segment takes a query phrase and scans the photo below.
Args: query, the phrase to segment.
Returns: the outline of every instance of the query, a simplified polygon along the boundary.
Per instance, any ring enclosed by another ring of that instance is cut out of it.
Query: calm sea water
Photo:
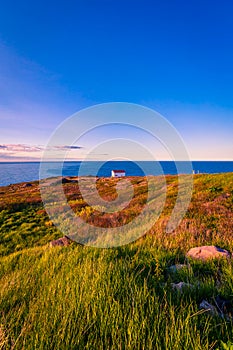
[[[61,175],[60,169],[62,169],[62,174],[65,176],[75,176],[80,175],[85,176],[90,175],[102,177],[110,177],[112,169],[121,169],[125,170],[127,176],[159,175],[163,173],[166,174],[190,173],[190,164],[183,162],[178,162],[178,170],[176,167],[176,163],[169,161],[154,162],[140,161],[136,163],[128,161],[110,161],[105,163],[99,162],[65,162],[62,168],[60,163],[56,162],[46,163],[42,173],[41,174],[41,178],[57,176]],[[0,186],[5,186],[10,184],[28,181],[38,180],[40,176],[40,162],[18,162],[10,163],[2,162],[0,165]],[[195,172],[206,173],[216,173],[233,172],[233,161],[192,161],[192,167]]]

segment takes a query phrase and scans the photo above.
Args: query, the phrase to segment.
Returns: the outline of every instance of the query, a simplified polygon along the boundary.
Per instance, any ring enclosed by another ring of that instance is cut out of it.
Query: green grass
[[[214,297],[220,295],[233,301],[233,262],[228,260],[203,262],[191,261],[188,268],[172,273],[167,268],[176,263],[184,263],[186,250],[198,244],[217,244],[233,252],[232,210],[233,206],[233,174],[222,175],[196,175],[192,202],[186,215],[179,227],[171,234],[165,234],[165,226],[175,200],[177,185],[175,177],[168,177],[168,194],[165,208],[160,218],[148,235],[129,245],[113,249],[99,249],[79,246],[75,244],[62,248],[50,248],[47,242],[62,235],[50,222],[40,202],[37,184],[32,188],[22,190],[19,184],[0,189],[0,245],[1,249],[0,290],[0,349],[60,349],[130,349],[146,350],[163,349],[230,349],[233,341],[233,325],[231,321],[218,317],[213,317],[199,309],[200,302],[205,299],[213,303]],[[75,184],[66,184],[65,189],[69,200],[77,213],[88,212],[88,220],[95,220],[95,216],[81,199]],[[143,205],[144,192],[142,179],[134,179],[136,194],[132,206],[127,208],[123,214],[127,221],[141,207],[137,205],[137,195]],[[181,281],[191,283],[195,287],[180,294],[172,289],[171,284]],[[107,192],[107,197],[115,196],[114,185],[110,185]],[[120,218],[112,217],[113,223]]]

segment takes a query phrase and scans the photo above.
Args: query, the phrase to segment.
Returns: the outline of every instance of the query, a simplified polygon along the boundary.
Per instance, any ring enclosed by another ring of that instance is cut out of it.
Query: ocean
[[[65,162],[62,169],[63,176],[76,176],[80,175],[85,176],[92,176],[107,177],[111,176],[111,170],[116,169],[121,169],[126,171],[126,176],[136,176],[168,174],[186,173],[190,173],[190,164],[183,162],[178,162],[178,171],[175,163],[171,161],[151,162],[153,161],[140,161],[136,162],[130,161],[113,161],[103,162],[92,161],[88,162]],[[40,162],[0,162],[0,186],[8,186],[6,185],[22,182],[27,182],[44,178],[58,176],[60,175],[61,163],[55,162],[46,163],[40,177]],[[233,161],[192,161],[192,167],[195,173],[218,173],[233,172]]]

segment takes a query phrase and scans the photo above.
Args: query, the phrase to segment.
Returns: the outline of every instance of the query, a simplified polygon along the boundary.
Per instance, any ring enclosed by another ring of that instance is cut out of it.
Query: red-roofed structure
[[[114,177],[124,177],[126,174],[125,170],[112,170],[111,172],[111,176]]]

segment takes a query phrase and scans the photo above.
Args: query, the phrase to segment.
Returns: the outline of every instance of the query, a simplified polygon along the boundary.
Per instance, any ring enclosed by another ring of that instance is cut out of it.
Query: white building
[[[123,170],[112,170],[111,173],[111,177],[124,177],[126,174],[127,173]]]

